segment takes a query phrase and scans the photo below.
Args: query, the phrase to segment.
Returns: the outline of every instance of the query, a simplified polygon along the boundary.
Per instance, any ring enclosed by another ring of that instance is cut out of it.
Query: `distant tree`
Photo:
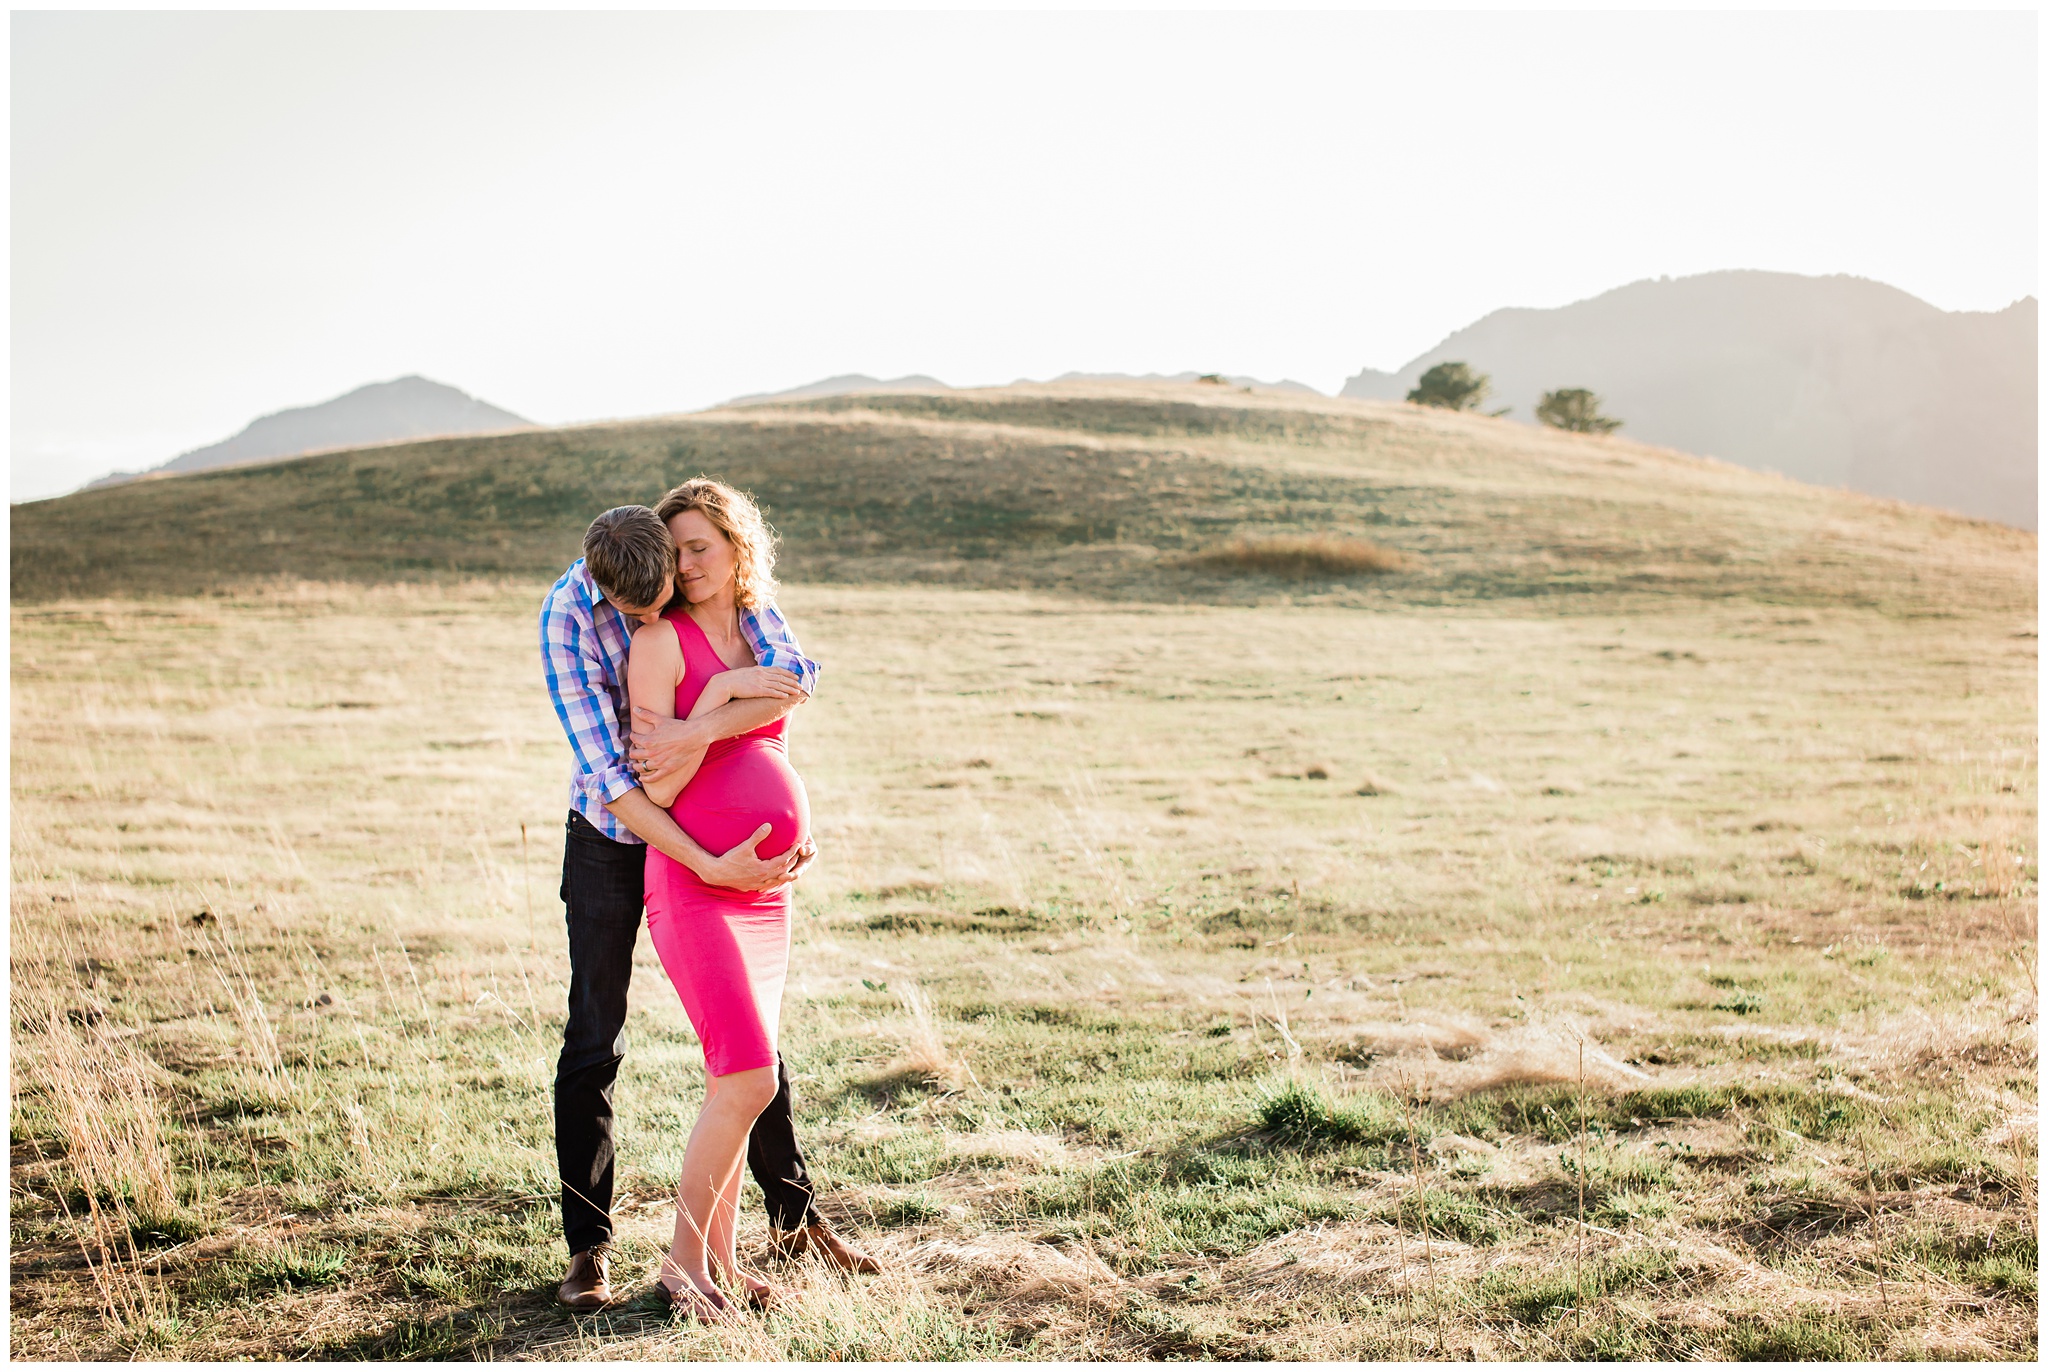
[[[1599,399],[1593,392],[1582,388],[1568,388],[1545,392],[1536,410],[1537,417],[1544,425],[1572,432],[1606,434],[1622,426],[1622,420],[1603,416],[1599,413]]]
[[[1406,395],[1407,402],[1461,411],[1476,408],[1486,396],[1490,383],[1488,375],[1475,373],[1465,362],[1443,362],[1432,367],[1420,376],[1417,386]]]

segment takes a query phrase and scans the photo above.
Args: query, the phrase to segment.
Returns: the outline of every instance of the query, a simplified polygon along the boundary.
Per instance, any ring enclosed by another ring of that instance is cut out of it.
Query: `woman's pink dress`
[[[703,1046],[709,1073],[714,1077],[776,1064],[780,1006],[787,973],[791,931],[789,887],[768,894],[707,885],[688,869],[649,846],[645,882],[646,916],[651,940]],[[803,784],[787,760],[780,719],[755,731],[711,744],[699,768],[669,809],[681,829],[710,853],[721,854],[744,842],[764,821],[773,827],[755,850],[766,859],[787,852],[809,833],[809,810]],[[713,676],[728,669],[697,625],[682,611],[665,615],[678,636],[686,669],[675,699],[676,716],[686,718]]]

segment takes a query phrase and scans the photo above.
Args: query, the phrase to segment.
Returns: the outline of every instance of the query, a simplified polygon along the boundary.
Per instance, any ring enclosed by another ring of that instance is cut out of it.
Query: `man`
[[[811,843],[773,859],[759,858],[751,840],[720,856],[704,851],[641,788],[637,773],[694,764],[710,743],[763,727],[809,697],[819,674],[772,605],[741,614],[741,629],[760,664],[787,676],[784,696],[735,700],[695,720],[676,720],[636,736],[627,727],[626,659],[633,622],[657,615],[673,596],[677,553],[669,531],[646,506],[623,506],[600,514],[586,533],[583,558],[571,565],[549,593],[540,615],[541,648],[548,689],[574,755],[562,885],[570,952],[569,1015],[554,1088],[564,1233],[572,1260],[557,1297],[572,1308],[599,1308],[613,1301],[609,1270],[614,1163],[612,1091],[623,1056],[628,984],[643,906],[644,845],[652,844],[710,884],[765,891],[793,882],[816,853]],[[839,1237],[816,1211],[807,1170],[795,1133],[787,1067],[778,1062],[780,1090],[752,1128],[748,1151],[750,1170],[763,1191],[775,1249],[792,1257],[810,1248],[846,1271],[878,1272],[874,1260]]]

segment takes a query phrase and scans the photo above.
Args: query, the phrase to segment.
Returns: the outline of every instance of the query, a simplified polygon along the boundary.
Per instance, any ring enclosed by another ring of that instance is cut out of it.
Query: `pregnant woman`
[[[737,1265],[735,1232],[742,1163],[750,1128],[777,1092],[777,1039],[790,942],[789,887],[753,893],[705,884],[683,866],[650,845],[645,875],[646,921],[652,942],[702,1044],[709,1078],[706,1096],[686,1149],[673,1242],[659,1280],[675,1307],[702,1316],[721,1316],[728,1306],[715,1281],[719,1270],[744,1283],[750,1303],[765,1304],[777,1293]],[[699,716],[735,698],[780,694],[787,689],[756,664],[740,628],[739,612],[764,601],[772,590],[772,543],[757,509],[746,496],[718,482],[701,479],[671,493],[661,510],[678,546],[678,597],[659,618],[634,632],[627,673],[631,704],[667,718]],[[773,857],[800,844],[810,829],[804,785],[788,763],[781,719],[760,729],[712,744],[693,773],[646,783],[647,791],[699,845],[720,854],[750,841],[759,857]]]

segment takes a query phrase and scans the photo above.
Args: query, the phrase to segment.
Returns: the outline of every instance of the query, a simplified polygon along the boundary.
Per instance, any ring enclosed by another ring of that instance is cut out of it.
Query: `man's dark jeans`
[[[611,1240],[614,1228],[610,1214],[614,1183],[613,1087],[623,1058],[628,985],[642,914],[646,847],[611,840],[573,810],[568,817],[561,897],[565,905],[571,968],[567,1024],[555,1082],[556,1137],[565,1239],[572,1255]],[[792,1090],[786,1066],[778,1060],[779,1092],[752,1127],[747,1158],[773,1226],[786,1231],[813,1223],[812,1187],[794,1131]]]

